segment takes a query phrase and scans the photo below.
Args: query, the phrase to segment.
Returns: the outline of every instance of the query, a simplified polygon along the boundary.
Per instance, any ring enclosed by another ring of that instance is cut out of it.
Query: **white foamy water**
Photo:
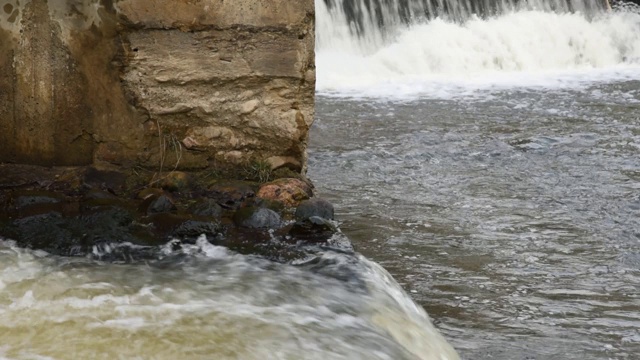
[[[10,242],[0,240],[0,359],[272,359],[402,359],[455,360],[459,357],[432,325],[426,313],[408,297],[385,270],[362,257],[330,253],[323,254],[311,265],[287,265],[236,254],[202,240],[177,253],[164,250],[165,257],[145,263],[119,264],[98,262],[85,258],[63,258],[19,248]]]
[[[484,89],[522,86],[567,87],[594,81],[640,79],[640,14],[629,10],[597,11],[590,14],[546,11],[531,9],[508,11],[496,16],[486,18],[470,15],[464,20],[454,21],[439,17],[414,21],[411,25],[397,25],[384,31],[377,29],[375,24],[365,22],[359,35],[340,6],[328,8],[322,0],[316,3],[317,21],[317,88],[320,94],[340,94],[391,97],[425,94],[429,96],[448,97]]]

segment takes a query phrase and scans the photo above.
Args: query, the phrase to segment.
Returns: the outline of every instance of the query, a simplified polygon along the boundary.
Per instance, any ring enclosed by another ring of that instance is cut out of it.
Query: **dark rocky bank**
[[[313,184],[301,176],[280,178],[264,183],[247,180],[219,180],[204,172],[198,173],[173,172],[160,174],[140,170],[129,173],[100,170],[90,167],[49,168],[33,166],[2,164],[0,168],[0,237],[15,240],[20,247],[43,250],[60,256],[87,256],[110,261],[129,261],[157,257],[168,248],[178,250],[185,244],[194,244],[205,237],[212,244],[226,247],[239,253],[260,256],[277,262],[288,262],[307,258],[310,254],[326,248],[349,252],[353,251],[351,244],[338,230],[333,221],[333,205],[313,196]]]

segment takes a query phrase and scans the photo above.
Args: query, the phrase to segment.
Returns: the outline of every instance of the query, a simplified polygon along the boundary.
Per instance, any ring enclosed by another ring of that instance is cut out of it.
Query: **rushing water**
[[[616,5],[614,11],[594,10],[569,12],[530,8],[506,9],[494,16],[423,17],[403,25],[401,20],[369,23],[359,29],[338,0],[330,7],[318,2],[318,94],[315,125],[311,134],[310,173],[324,195],[337,204],[343,229],[361,253],[385,267],[432,317],[464,359],[637,359],[640,353],[640,13],[634,5]],[[388,6],[382,13],[393,13],[398,7]]]
[[[279,264],[257,258],[235,254],[210,244],[203,237],[196,245],[176,253],[167,249],[157,260],[144,263],[103,263],[85,258],[62,258],[18,248],[8,241],[0,242],[0,358],[7,359],[371,359],[422,359],[445,360],[458,357],[432,326],[425,312],[413,303],[390,276],[379,266],[361,257],[330,252],[294,265]]]

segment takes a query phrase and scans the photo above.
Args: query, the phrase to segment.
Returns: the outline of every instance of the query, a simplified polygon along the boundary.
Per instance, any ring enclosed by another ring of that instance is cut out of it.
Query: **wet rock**
[[[59,213],[65,216],[74,216],[78,215],[80,207],[78,202],[59,202],[57,203],[40,203],[27,206],[19,209],[12,214],[17,218],[21,218],[49,213]]]
[[[319,217],[324,219],[333,220],[334,218],[334,208],[332,204],[327,201],[323,199],[318,198],[314,198],[309,200],[304,201],[298,206],[296,210],[295,215],[296,220],[301,221],[308,219],[312,217]]]
[[[86,213],[80,216],[81,221],[87,224],[95,224],[98,228],[102,228],[106,229],[116,227],[128,227],[134,220],[133,214],[126,209],[114,206],[102,210]]]
[[[315,243],[323,243],[328,241],[338,230],[332,222],[326,219],[317,216],[313,216],[305,220],[296,222],[290,230],[288,235],[295,241],[301,241]]]
[[[196,239],[202,235],[206,235],[208,239],[209,238],[215,237],[223,232],[223,226],[218,222],[209,222],[193,220],[187,220],[181,224],[172,232],[172,236],[178,238],[185,240],[192,240],[194,243]]]
[[[57,193],[42,191],[23,191],[13,195],[13,200],[15,208],[20,209],[33,205],[38,204],[52,204],[61,202],[65,197]]]
[[[299,179],[293,178],[282,178],[262,185],[259,190],[257,196],[264,199],[281,202],[285,207],[296,207],[303,201],[309,199],[313,194],[312,187],[307,183]]]
[[[272,200],[264,199],[260,198],[256,198],[253,204],[254,206],[262,208],[266,208],[274,211],[277,213],[281,214],[285,209],[284,205],[280,202]]]
[[[218,218],[222,217],[223,210],[221,206],[213,199],[203,199],[198,201],[194,204],[187,210],[194,215]]]
[[[190,216],[185,215],[181,215],[169,213],[159,213],[157,214],[153,214],[146,218],[140,221],[143,223],[151,229],[152,229],[156,237],[162,241],[166,242],[166,237],[171,235],[177,228],[187,221],[192,220]]]
[[[0,193],[0,213],[4,213],[8,211],[8,207],[9,203],[7,195],[1,192]]]
[[[41,178],[47,178],[49,174],[38,174],[38,170],[44,173],[44,169],[41,167],[7,164],[0,164],[0,189],[9,189],[18,188],[35,184]]]
[[[144,200],[152,196],[160,196],[164,194],[164,192],[162,189],[149,187],[142,190],[136,194],[136,198]]]
[[[21,218],[13,221],[9,228],[9,237],[16,240],[19,245],[31,248],[44,250],[53,254],[68,256],[81,256],[91,252],[93,247],[101,244],[129,242],[136,244],[142,242],[130,232],[130,227],[134,218],[130,212],[120,208],[110,207],[68,218],[57,212],[53,212]]]
[[[131,234],[130,227],[134,220],[134,216],[128,210],[114,206],[91,211],[83,214],[76,218],[66,220],[66,227],[73,230],[74,234],[82,239],[82,244],[88,249],[96,245],[106,243],[117,243],[128,242],[136,244],[144,243]]]
[[[112,199],[116,199],[117,197],[111,193],[106,191],[95,189],[89,191],[82,197],[86,200],[101,200]]]
[[[246,201],[255,197],[256,193],[256,185],[253,183],[241,181],[227,181],[223,182],[220,182],[213,185],[209,188],[208,196],[216,201],[221,206],[226,209],[235,210],[241,207]]]
[[[170,192],[179,192],[183,191],[188,190],[192,182],[190,175],[186,173],[182,172],[175,171],[161,176],[159,181],[158,181],[157,185],[163,189]]]
[[[125,243],[146,244],[147,239],[139,236],[133,224],[136,216],[128,207],[135,209],[135,205],[130,200],[122,199],[102,190],[94,189],[82,195],[67,196],[60,192],[34,191],[15,191],[4,200],[12,204],[11,208],[5,208],[6,212],[0,212],[0,237],[6,237],[15,240],[19,246],[46,251],[53,254],[64,256],[84,256],[93,252],[96,247]],[[18,204],[19,208],[14,208],[13,204]],[[147,231],[147,235],[154,235]]]
[[[148,188],[136,193],[117,193],[106,181],[98,181],[106,173],[84,168],[76,172],[80,180],[93,179],[92,186],[54,188],[51,181],[21,182],[19,188],[0,189],[0,236],[15,239],[20,246],[44,250],[53,254],[65,256],[91,256],[108,261],[130,261],[143,258],[156,258],[166,249],[165,245],[173,239],[178,244],[193,243],[204,235],[208,241],[240,253],[286,263],[306,259],[317,252],[349,248],[336,241],[340,234],[331,221],[333,217],[333,206],[322,199],[308,199],[312,194],[312,185],[302,178],[285,178],[266,184],[260,189],[265,198],[256,196],[260,185],[256,183],[241,181],[220,181],[208,187],[188,187],[183,191],[182,185],[170,186],[162,184],[166,190],[158,188]],[[297,205],[297,224],[284,226],[282,217],[290,218],[292,214],[284,210]],[[192,177],[203,183],[208,177]],[[147,176],[140,184],[149,184],[150,180]],[[175,182],[187,179],[178,175]],[[167,190],[177,191],[175,195],[169,194]],[[55,173],[56,180],[62,178]]]
[[[86,171],[84,178],[84,183],[92,188],[95,188],[110,192],[114,194],[123,194],[126,187],[127,176],[123,173],[115,171],[109,171],[99,170],[90,166]]]
[[[120,207],[130,209],[135,209],[135,204],[128,200],[117,197],[95,196],[90,196],[89,198],[85,197],[80,203],[80,211],[86,212],[87,211],[97,210],[101,208],[116,207]]]
[[[200,235],[204,235],[211,240],[223,234],[225,230],[224,226],[218,221],[205,220],[186,215],[163,213],[152,215],[141,222],[154,234],[151,240],[155,245],[164,245],[170,240],[176,238],[188,243],[194,243]]]
[[[54,189],[69,190],[74,189],[79,187],[81,179],[84,175],[84,169],[80,168],[68,168],[48,167],[18,164],[6,164],[0,164],[0,189],[37,188],[49,187]],[[59,186],[63,184],[55,184],[58,182],[65,182],[64,186]]]
[[[173,200],[169,196],[165,195],[153,195],[144,200],[141,204],[139,208],[140,212],[144,213],[148,215],[161,213],[165,213],[176,212],[177,208]]]
[[[276,228],[280,227],[282,220],[280,216],[275,211],[265,208],[251,207],[247,207],[237,211],[234,215],[233,219],[235,224],[241,227],[255,229]]]
[[[69,254],[76,245],[77,239],[73,239],[73,234],[63,226],[64,223],[62,214],[55,212],[42,214],[26,217],[13,221],[8,229],[3,229],[7,236],[17,241],[18,244],[27,248],[40,249],[56,254]]]

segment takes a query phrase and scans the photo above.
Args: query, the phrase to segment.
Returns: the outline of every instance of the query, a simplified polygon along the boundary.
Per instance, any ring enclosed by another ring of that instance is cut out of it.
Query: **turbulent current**
[[[316,122],[311,134],[309,170],[324,195],[338,205],[341,227],[361,253],[385,267],[429,314],[463,359],[580,359],[638,359],[640,352],[640,16],[637,4],[590,1],[522,1],[518,2],[333,0],[317,2],[317,93]]]
[[[84,258],[63,258],[17,248],[11,241],[0,241],[0,359],[348,359],[456,359],[455,353],[434,328],[423,309],[417,306],[381,267],[361,257],[328,252],[317,258],[291,265],[278,264],[249,256],[242,256],[212,245],[203,237],[198,244],[175,253],[166,248],[157,260],[143,263],[103,263]]]

